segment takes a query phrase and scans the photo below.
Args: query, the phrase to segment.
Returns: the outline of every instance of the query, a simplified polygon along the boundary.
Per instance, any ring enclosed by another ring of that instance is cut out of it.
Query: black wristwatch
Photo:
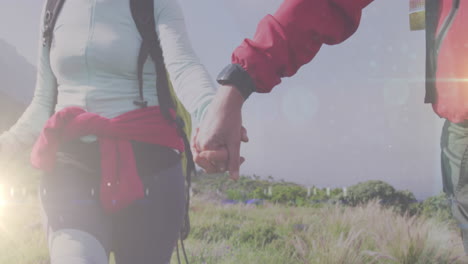
[[[217,78],[217,82],[222,85],[234,85],[239,91],[245,100],[256,90],[254,81],[248,73],[238,64],[230,64],[223,69],[219,74]]]

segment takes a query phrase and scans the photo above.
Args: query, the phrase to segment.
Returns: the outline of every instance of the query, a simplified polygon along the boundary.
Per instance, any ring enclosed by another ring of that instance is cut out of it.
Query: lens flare
[[[2,184],[0,184],[0,210],[6,206],[6,201],[4,193],[4,185]]]
[[[1,224],[5,213],[5,209],[7,204],[5,196],[4,185],[2,184],[0,184],[0,232],[1,232],[3,228],[2,228]]]

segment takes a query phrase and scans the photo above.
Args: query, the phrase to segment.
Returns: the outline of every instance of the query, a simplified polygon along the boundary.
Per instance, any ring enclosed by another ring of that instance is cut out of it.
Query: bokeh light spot
[[[294,124],[303,124],[312,120],[317,113],[319,108],[319,100],[313,91],[311,87],[296,87],[298,88],[293,88],[288,91],[283,98],[282,103],[282,111],[287,120]]]
[[[391,106],[401,106],[407,103],[409,99],[410,94],[409,92],[408,83],[405,81],[398,81],[392,80],[384,83],[383,87],[384,99],[386,105]]]

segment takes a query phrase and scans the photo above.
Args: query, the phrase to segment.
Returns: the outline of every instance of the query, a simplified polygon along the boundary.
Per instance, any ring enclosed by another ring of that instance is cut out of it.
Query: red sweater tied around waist
[[[77,107],[68,107],[54,114],[47,122],[33,148],[31,155],[31,162],[34,167],[49,172],[54,170],[56,159],[56,155],[61,143],[79,138],[88,135],[97,135],[101,152],[101,177],[100,198],[103,208],[109,212],[114,212],[126,207],[136,200],[144,197],[143,185],[138,173],[130,140],[160,145],[184,152],[184,143],[178,132],[175,122],[169,123],[162,115],[158,106],[153,106],[131,111],[114,118],[110,119],[86,111]]]

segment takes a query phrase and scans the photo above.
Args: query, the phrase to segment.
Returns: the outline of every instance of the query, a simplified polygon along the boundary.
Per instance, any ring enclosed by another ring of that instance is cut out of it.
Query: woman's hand
[[[195,162],[209,173],[218,172],[228,170],[231,178],[235,180],[239,178],[239,168],[241,163],[240,150],[240,145],[241,141],[248,142],[247,131],[242,126],[242,119],[241,112],[244,99],[236,87],[226,85],[220,87],[204,118],[193,139],[192,148]]]

